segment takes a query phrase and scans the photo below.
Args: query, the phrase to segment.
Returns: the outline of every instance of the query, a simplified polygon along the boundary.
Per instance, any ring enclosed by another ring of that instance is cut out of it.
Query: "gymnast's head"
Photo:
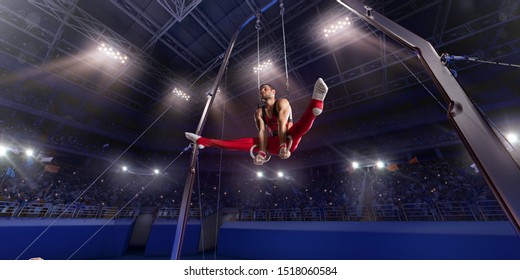
[[[260,86],[259,91],[260,98],[263,100],[266,100],[270,98],[274,98],[276,91],[274,87],[270,84],[265,83]]]

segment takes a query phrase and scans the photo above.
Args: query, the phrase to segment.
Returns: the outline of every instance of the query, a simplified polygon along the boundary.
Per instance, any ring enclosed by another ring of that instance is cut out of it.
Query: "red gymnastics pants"
[[[311,100],[307,108],[298,122],[294,123],[292,127],[288,129],[287,134],[291,136],[293,142],[290,151],[292,152],[297,148],[300,141],[304,134],[306,134],[310,129],[316,117],[311,110],[315,108],[323,109],[323,101],[312,99]],[[206,147],[214,147],[233,150],[240,150],[249,151],[253,145],[256,145],[255,153],[258,149],[258,138],[256,137],[244,138],[228,140],[220,140],[201,137],[197,140],[197,144]],[[278,154],[279,142],[279,136],[268,137],[267,150],[273,155]]]

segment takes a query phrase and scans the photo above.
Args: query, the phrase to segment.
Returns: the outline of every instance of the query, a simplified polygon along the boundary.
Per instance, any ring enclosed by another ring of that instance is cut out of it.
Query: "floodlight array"
[[[337,22],[329,26],[328,28],[324,29],[325,37],[328,37],[344,29],[348,26],[352,24],[352,23],[349,17],[347,17],[343,20],[340,20]]]
[[[186,100],[187,101],[189,101],[190,97],[189,95],[180,90],[176,88],[174,88],[173,91],[173,93],[177,95],[179,97]]]
[[[118,61],[123,64],[127,63],[128,57],[119,51],[109,46],[105,43],[101,43],[98,48],[98,50],[112,58]]]
[[[272,67],[272,63],[271,60],[267,60],[257,66],[253,67],[254,73],[262,72],[263,71]]]

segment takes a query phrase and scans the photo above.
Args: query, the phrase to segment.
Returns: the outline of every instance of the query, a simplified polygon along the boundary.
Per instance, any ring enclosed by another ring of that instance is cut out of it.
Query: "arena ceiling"
[[[218,138],[254,136],[256,131],[252,116],[257,104],[258,77],[252,69],[260,61],[271,60],[273,67],[260,75],[260,81],[275,84],[279,96],[290,99],[296,119],[304,110],[316,79],[322,77],[330,87],[325,110],[300,146],[302,150],[336,149],[342,145],[367,140],[378,142],[383,135],[409,130],[446,125],[446,103],[438,93],[412,51],[405,49],[332,0],[283,0],[283,25],[280,0],[261,13],[257,24],[256,11],[271,4],[272,0],[191,0],[79,0],[75,1],[31,0],[3,0],[0,4],[0,116],[4,130],[4,139],[15,137],[19,143],[39,143],[42,149],[86,153],[74,147],[61,147],[48,139],[53,135],[71,135],[87,144],[120,146],[120,151],[132,144],[143,149],[170,152],[182,150],[188,143],[183,131],[195,131],[233,32],[242,27],[203,133],[208,136]],[[429,41],[438,52],[516,64],[520,64],[520,1],[436,0],[382,1],[373,0],[364,2],[375,10]],[[516,126],[520,101],[519,68],[460,60],[450,64],[462,86],[479,107],[504,131]],[[125,64],[105,57],[98,49],[103,42],[128,58]],[[347,17],[352,24],[327,38],[323,30]],[[177,96],[174,88],[190,96],[189,101]],[[26,133],[33,128],[37,134]]]

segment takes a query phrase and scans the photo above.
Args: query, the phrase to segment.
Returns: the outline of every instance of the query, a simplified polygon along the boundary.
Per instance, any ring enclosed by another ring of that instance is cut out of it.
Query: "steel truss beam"
[[[441,34],[435,34],[427,40],[431,42],[440,42],[435,48],[442,48],[479,33],[488,31],[514,21],[520,19],[520,14],[512,15],[503,21],[489,20],[496,18],[503,12],[513,9],[518,6],[517,1],[510,5],[504,6],[501,10],[492,12],[468,23],[446,30]],[[316,21],[310,21],[309,23],[301,27],[300,30],[293,33],[300,34],[300,38],[291,38],[291,47],[298,49],[310,48],[314,47],[316,51],[308,53],[289,59],[295,63],[288,71],[292,73],[299,69],[349,45],[356,41],[372,35],[364,34],[355,28],[350,34],[356,38],[343,44],[334,44],[333,48],[326,48],[323,45],[323,38],[317,36],[314,41],[310,40],[306,37],[303,39],[304,30],[309,30],[311,26],[316,25]],[[387,54],[387,56],[373,60],[354,68],[352,68],[341,73],[345,78],[344,83],[390,66],[383,61],[386,60],[395,61],[395,59],[392,54]],[[253,84],[251,80],[244,79],[236,82],[240,86],[236,91],[238,94],[230,99],[235,99],[254,90],[256,83]],[[335,76],[324,77],[325,81],[332,87],[340,85],[341,77]],[[329,18],[335,18],[346,14],[333,10],[323,16]],[[234,121],[241,121],[246,118],[250,118],[250,112],[244,112],[234,117]],[[352,97],[352,95],[366,94],[366,92],[358,93],[349,92],[349,96],[342,97],[345,99],[353,99],[357,104],[359,96]],[[468,26],[476,26],[480,26],[479,30],[474,30],[468,29]],[[462,35],[460,38],[451,36],[445,35],[455,33]],[[516,52],[517,50],[514,45],[509,48],[512,52]],[[343,106],[348,106],[352,103],[346,103],[342,100]],[[504,44],[495,48],[504,47],[511,44]],[[311,88],[312,84],[308,84],[306,88]],[[373,95],[375,97],[384,94],[384,93]],[[367,29],[362,31],[373,32]],[[366,71],[363,69],[371,69],[371,71]],[[367,96],[364,100],[371,98]],[[358,19],[353,19],[354,23]],[[444,36],[446,40],[441,40]],[[404,50],[394,52],[399,53]],[[384,85],[378,87],[381,89]],[[401,21],[400,17],[397,21]]]
[[[38,55],[26,52],[20,45],[13,45],[8,42],[4,42],[4,53],[15,56],[47,71],[61,76],[91,91],[101,90],[106,93],[106,97],[132,110],[141,111],[146,104],[137,103],[129,99],[122,94],[108,90],[112,84],[118,80],[140,93],[150,98],[155,102],[160,102],[163,94],[141,83],[127,74],[125,70],[131,65],[170,87],[174,73],[144,53],[136,56],[132,55],[132,62],[121,68],[113,78],[103,85],[88,81],[81,77],[77,77],[72,73],[66,74],[66,70],[54,69],[49,62],[52,54],[56,51],[74,56],[82,51],[78,48],[60,37],[64,30],[68,26],[96,43],[104,36],[110,39],[111,36],[120,42],[125,41],[118,35],[102,26],[98,21],[89,22],[92,18],[77,7],[76,2],[38,1],[33,0],[29,2],[42,11],[51,15],[59,24],[58,29],[54,32],[45,29],[41,26],[30,23],[22,16],[0,4],[0,20],[17,30],[24,33],[33,39],[48,46],[44,55]],[[92,65],[88,60],[81,60],[81,62]],[[125,46],[131,43],[125,42]]]
[[[285,19],[287,23],[296,18],[300,15],[306,12],[310,9],[313,8],[323,0],[309,0],[305,5],[301,6],[294,6],[286,7],[285,14]],[[250,33],[243,39],[238,42],[236,47],[233,53],[233,58],[240,55],[246,50],[255,45],[256,45],[256,33]],[[268,21],[263,27],[263,29],[270,30],[277,30],[280,28],[278,18],[273,18]],[[216,68],[218,66],[212,64],[214,60],[212,60],[205,64],[202,68],[210,71]],[[263,34],[260,39],[263,39],[270,34]],[[192,74],[191,76],[196,76],[201,73],[197,72]]]
[[[59,22],[58,26],[55,32],[47,30],[41,25],[30,22],[21,15],[7,7],[0,4],[0,21],[17,32],[21,32],[28,36],[32,43],[40,45],[47,48],[45,52],[32,53],[24,49],[23,45],[8,41],[4,39],[0,39],[0,51],[14,58],[32,65],[51,75],[64,79],[73,83],[83,89],[69,90],[73,95],[84,90],[93,92],[97,92],[102,88],[104,88],[106,98],[118,103],[132,110],[139,112],[144,104],[137,103],[126,96],[121,92],[106,91],[113,82],[118,78],[121,83],[126,85],[154,100],[158,101],[160,96],[158,92],[141,83],[130,76],[126,75],[125,70],[129,65],[118,70],[118,74],[107,83],[103,84],[99,84],[63,67],[57,67],[52,63],[48,63],[51,58],[51,54],[58,52],[66,55],[80,63],[84,63],[92,67],[97,67],[88,60],[82,59],[78,55],[82,50],[77,46],[60,37],[63,32],[66,25],[66,19],[70,18],[75,9],[74,1],[67,4],[67,13],[63,15],[64,21]],[[95,127],[79,127],[75,124],[72,126],[100,134],[100,130]],[[121,140],[119,133],[109,136],[115,139]],[[112,75],[102,69],[98,69],[107,75]],[[4,62],[12,61],[5,58]]]
[[[0,98],[0,105],[20,111],[29,114],[40,117],[44,119],[48,119],[53,121],[83,130],[101,135],[124,142],[128,140],[128,135],[124,135],[121,133],[116,133],[109,131],[90,125],[56,115],[49,112],[45,110],[41,110],[12,100],[6,97],[11,93],[16,92],[17,89],[9,86],[0,89],[0,93],[6,98]],[[5,61],[9,59],[16,59],[10,56],[6,56],[5,58],[1,57]],[[51,72],[50,75],[54,75]]]
[[[200,4],[202,0],[158,0],[158,3],[162,6],[171,14],[175,17],[177,21],[181,21],[196,8],[198,4]]]
[[[392,80],[386,80],[386,84],[379,85],[375,85],[357,92],[350,91],[347,95],[341,97],[332,102],[327,103],[327,110],[337,110],[343,108],[397,91],[403,90],[415,85],[419,82],[424,83],[432,81],[425,71],[421,71],[414,73],[419,80],[418,82],[412,75],[408,75]],[[385,64],[378,59],[344,71],[338,75],[331,76],[326,78],[330,88],[335,87],[349,82],[362,76],[382,70],[387,67],[397,65],[409,59],[416,58],[416,54],[411,54],[405,49],[399,49],[392,54],[388,52],[383,60],[390,61]],[[520,53],[520,39],[499,45],[488,51],[491,53],[498,51],[503,51],[507,49],[510,52],[504,53],[500,56],[493,58],[497,60]],[[231,118],[229,125],[232,126],[245,120],[250,119],[251,112],[244,112]],[[477,62],[457,68],[457,71],[464,71],[479,66]],[[308,97],[302,96],[292,99],[294,101]],[[295,111],[295,115],[302,112]],[[395,58],[399,56],[399,61]],[[344,78],[343,82],[340,77]]]
[[[203,29],[207,32],[209,36],[211,36],[220,47],[224,50],[226,49],[228,40],[225,35],[220,32],[216,26],[210,21],[208,16],[203,12],[198,9],[194,9],[190,14],[193,18],[194,20],[198,22]]]
[[[130,56],[130,63],[140,70],[166,85],[174,84],[177,78],[176,75],[163,65],[151,57],[146,53],[132,44],[114,31],[110,30],[102,23],[74,4],[74,14],[70,14],[71,7],[67,6],[61,1],[48,0],[44,1],[32,0],[27,0],[33,5],[51,16],[60,22],[91,40],[95,44],[100,43],[100,40],[105,40],[110,44],[126,53]]]
[[[162,41],[165,45],[176,53],[194,68],[201,72],[201,67],[203,64],[196,56],[176,39],[165,33],[178,21],[173,18],[164,25],[161,26],[155,22],[141,10],[136,7],[136,5],[124,0],[111,0],[112,4],[113,4],[130,17],[137,23],[151,34],[152,34],[152,38],[144,45],[143,50],[150,50],[158,40]]]

